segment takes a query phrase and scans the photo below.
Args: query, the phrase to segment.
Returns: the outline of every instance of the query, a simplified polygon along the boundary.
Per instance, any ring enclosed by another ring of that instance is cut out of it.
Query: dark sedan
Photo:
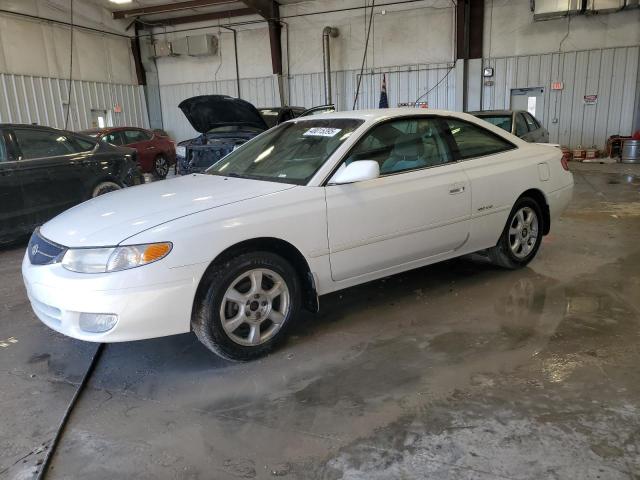
[[[143,179],[136,161],[134,150],[116,147],[76,133],[40,126],[13,124],[0,124],[0,243],[6,243],[29,233],[35,228],[65,210],[90,198],[125,187],[141,183]]]
[[[469,112],[470,114],[495,125],[511,133],[528,142],[545,143],[549,143],[549,133],[533,115],[526,111],[512,110],[491,110],[489,111],[481,111]]]

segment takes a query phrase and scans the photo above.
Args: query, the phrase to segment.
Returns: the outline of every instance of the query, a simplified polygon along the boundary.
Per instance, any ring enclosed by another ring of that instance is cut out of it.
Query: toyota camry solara
[[[485,251],[493,262],[505,268],[519,268],[532,261],[552,223],[570,202],[574,182],[559,149],[525,142],[499,128],[467,114],[415,109],[389,109],[328,114],[290,121],[259,135],[212,166],[205,172],[107,194],[70,209],[44,225],[32,235],[21,269],[34,312],[48,326],[68,336],[94,342],[119,342],[192,332],[212,351],[229,359],[247,360],[265,354],[282,340],[302,308],[317,311],[321,295],[386,276],[477,251]]]

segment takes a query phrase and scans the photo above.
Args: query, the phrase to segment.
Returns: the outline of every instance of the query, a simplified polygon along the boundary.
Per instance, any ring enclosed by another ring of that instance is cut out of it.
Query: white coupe
[[[283,339],[302,307],[317,312],[321,295],[400,272],[478,251],[486,251],[490,259],[504,268],[521,268],[533,259],[552,221],[564,210],[572,197],[573,179],[559,149],[526,142],[471,115],[434,110],[386,109],[326,114],[290,121],[259,135],[213,165],[207,172],[109,193],[68,210],[34,232],[22,264],[23,277],[34,313],[49,327],[73,338],[97,342],[130,341],[193,331],[206,347],[228,359],[247,360],[265,354]]]

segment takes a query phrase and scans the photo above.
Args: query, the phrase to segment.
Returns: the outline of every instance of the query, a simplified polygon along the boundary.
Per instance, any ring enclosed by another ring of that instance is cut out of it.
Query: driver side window
[[[453,160],[451,153],[441,134],[440,124],[436,118],[413,118],[387,122],[375,127],[363,138],[356,145],[344,163],[348,164],[357,160],[373,160],[379,163],[381,176],[430,167],[444,164]]]

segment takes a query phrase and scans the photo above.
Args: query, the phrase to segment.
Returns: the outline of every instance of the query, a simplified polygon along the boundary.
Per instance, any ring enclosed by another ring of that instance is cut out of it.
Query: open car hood
[[[235,98],[225,95],[203,95],[189,98],[182,101],[178,106],[182,111],[195,130],[201,133],[205,133],[214,128],[225,126],[248,126],[266,130],[268,127],[260,115],[257,109],[250,103],[241,99]]]

